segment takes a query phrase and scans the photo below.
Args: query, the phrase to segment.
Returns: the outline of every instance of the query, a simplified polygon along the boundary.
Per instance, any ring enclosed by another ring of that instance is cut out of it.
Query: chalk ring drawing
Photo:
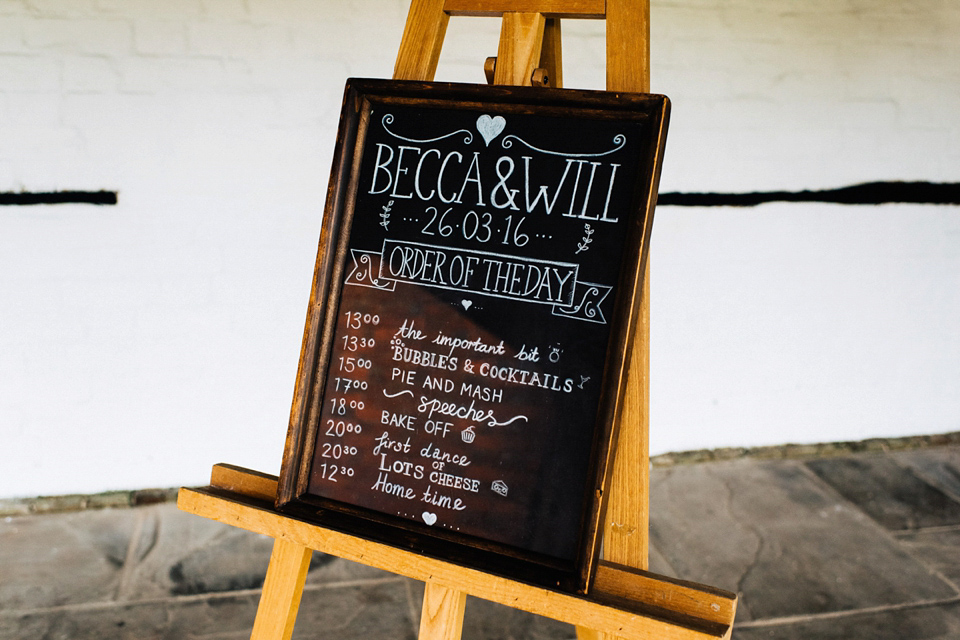
[[[500,480],[496,480],[491,484],[491,489],[496,493],[504,497],[508,496],[508,486],[504,481]]]
[[[464,139],[464,144],[470,144],[473,140],[473,133],[466,129],[461,129],[434,138],[424,139],[417,139],[401,136],[388,129],[388,125],[392,124],[395,117],[391,114],[385,114],[381,121],[384,130],[393,137],[407,142],[420,143],[427,143],[434,142],[463,133],[465,134]]]
[[[498,116],[492,117],[486,114],[480,116],[476,123],[477,129],[485,141],[486,146],[504,130],[506,122],[502,116]]]
[[[506,149],[510,148],[515,140],[530,149],[541,153],[572,158],[602,157],[616,152],[623,148],[626,142],[626,136],[623,134],[616,134],[613,139],[614,147],[606,151],[594,153],[573,153],[548,150],[539,148],[525,141],[518,136],[514,135],[505,136],[501,142],[501,146]]]
[[[427,525],[431,526],[435,524],[437,520],[437,514],[425,511],[421,516],[423,520]]]

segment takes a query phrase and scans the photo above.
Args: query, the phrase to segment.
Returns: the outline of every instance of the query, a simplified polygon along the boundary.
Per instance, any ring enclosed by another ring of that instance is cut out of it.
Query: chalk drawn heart
[[[429,512],[422,512],[422,517],[425,523],[431,526],[435,524],[437,520],[436,514]]]
[[[478,119],[476,125],[487,146],[495,138],[505,129],[505,119],[501,116],[492,117],[488,115],[481,115]]]
[[[461,299],[461,304],[465,310],[469,310],[469,309],[472,305],[472,301],[468,299],[463,299],[462,301]]]

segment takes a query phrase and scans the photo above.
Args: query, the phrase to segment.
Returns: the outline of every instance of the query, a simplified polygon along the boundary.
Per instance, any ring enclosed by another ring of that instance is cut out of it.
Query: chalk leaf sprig
[[[383,211],[380,215],[381,219],[380,225],[384,227],[384,229],[388,229],[389,222],[390,216],[390,211],[394,203],[394,200],[390,200],[387,204],[382,207]]]
[[[578,244],[578,248],[575,254],[588,250],[589,246],[593,240],[592,237],[594,230],[589,223],[585,223],[584,234],[582,241]]]

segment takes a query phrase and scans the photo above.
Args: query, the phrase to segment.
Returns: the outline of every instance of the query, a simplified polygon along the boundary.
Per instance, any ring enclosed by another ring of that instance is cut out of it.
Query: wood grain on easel
[[[562,63],[561,28],[561,22],[559,18],[546,18],[542,48],[539,66],[545,70],[549,79],[548,86],[552,88],[563,88]]]
[[[686,581],[664,578],[645,571],[616,565],[608,562],[602,562],[598,568],[594,585],[601,593],[615,597],[657,600],[664,606],[673,611],[694,617],[718,621],[732,620],[735,614],[736,599],[730,593],[717,589],[711,591],[718,597],[712,598],[703,598],[704,592],[708,587]],[[670,588],[664,588],[664,581],[670,581]]]
[[[278,536],[275,541],[262,592],[250,640],[289,640],[292,634],[312,553],[312,549]]]
[[[443,0],[412,0],[400,45],[393,75],[393,79],[429,81],[434,78],[449,19],[449,15],[443,10]]]
[[[550,17],[565,18],[602,18],[604,14],[605,0],[445,0],[444,9],[448,14],[458,16],[478,16],[483,17],[500,16],[509,12],[540,12]]]
[[[608,91],[650,92],[650,5],[649,0],[606,0],[606,87]]]
[[[613,477],[607,508],[607,519],[604,536],[604,559],[645,570],[648,562],[649,466],[648,438],[649,428],[649,260],[642,287],[638,328],[631,351],[627,388]],[[649,88],[649,0],[607,0],[607,89],[611,91],[648,92]]]
[[[641,296],[637,330],[629,358],[628,381],[614,467],[612,486],[609,492],[603,540],[603,556],[605,560],[642,569],[648,568],[649,534],[649,471],[648,430],[649,412],[648,398],[649,386],[649,258]]]
[[[466,594],[462,591],[446,587],[428,580],[425,587],[418,640],[460,640],[462,633],[463,619],[465,610]]]
[[[211,473],[210,485],[217,488],[259,499],[271,501],[276,498],[278,487],[277,477],[259,472],[253,472],[234,465],[224,464],[218,464],[213,466]]]
[[[542,13],[523,13],[512,12],[503,14],[501,32],[494,77],[494,85],[530,86],[534,69],[539,65],[543,43],[546,18]]]
[[[630,354],[627,385],[611,489],[609,493],[604,530],[604,560],[642,569],[648,568],[649,542],[649,424],[650,266],[649,256],[642,282],[638,328]],[[608,91],[650,92],[650,0],[606,0],[606,87]],[[579,640],[608,640],[618,636],[577,627]]]

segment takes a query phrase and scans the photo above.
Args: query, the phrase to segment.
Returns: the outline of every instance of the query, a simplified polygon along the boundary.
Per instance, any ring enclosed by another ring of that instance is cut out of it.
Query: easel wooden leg
[[[628,373],[628,386],[624,404],[623,423],[620,433],[611,490],[607,507],[607,518],[604,531],[603,556],[605,560],[640,569],[648,569],[649,517],[649,468],[648,431],[649,409],[648,399],[649,383],[649,323],[650,317],[649,296],[649,257],[644,280],[637,332],[630,358]]]
[[[429,81],[433,79],[436,71],[449,17],[443,10],[443,0],[412,0],[400,46],[394,72],[394,79]]]
[[[630,358],[627,390],[604,532],[604,559],[644,570],[648,567],[649,523],[649,419],[650,265],[648,258],[642,289],[641,307],[637,333]],[[606,0],[607,91],[649,92],[650,86],[650,0]],[[615,636],[577,627],[578,640],[606,640]]]
[[[649,459],[648,434],[649,348],[650,294],[649,289],[650,271],[648,259],[644,280],[638,331],[630,358],[628,377],[629,381],[624,408],[624,421],[620,434],[614,468],[613,487],[610,493],[605,524],[603,555],[605,560],[641,569],[648,569],[649,543]],[[577,627],[577,640],[612,640],[615,636]]]
[[[289,640],[292,634],[312,553],[311,549],[277,537],[275,542],[265,580],[252,633],[251,640]]]
[[[606,5],[606,73],[607,77],[606,86],[608,91],[650,92],[650,0],[607,0]]]
[[[545,69],[549,78],[549,87],[554,88],[563,88],[562,68],[561,22],[559,18],[546,18],[543,41],[539,66]]]
[[[448,588],[431,582],[427,582],[424,595],[419,633],[419,640],[460,640],[461,636],[465,608],[466,596],[464,592]]]
[[[530,86],[533,72],[540,62],[546,19],[542,13],[505,12],[503,16],[501,32],[494,78],[494,85],[506,85]]]
[[[577,640],[601,640],[604,634],[594,630],[588,628],[577,626],[576,629],[576,634]]]

